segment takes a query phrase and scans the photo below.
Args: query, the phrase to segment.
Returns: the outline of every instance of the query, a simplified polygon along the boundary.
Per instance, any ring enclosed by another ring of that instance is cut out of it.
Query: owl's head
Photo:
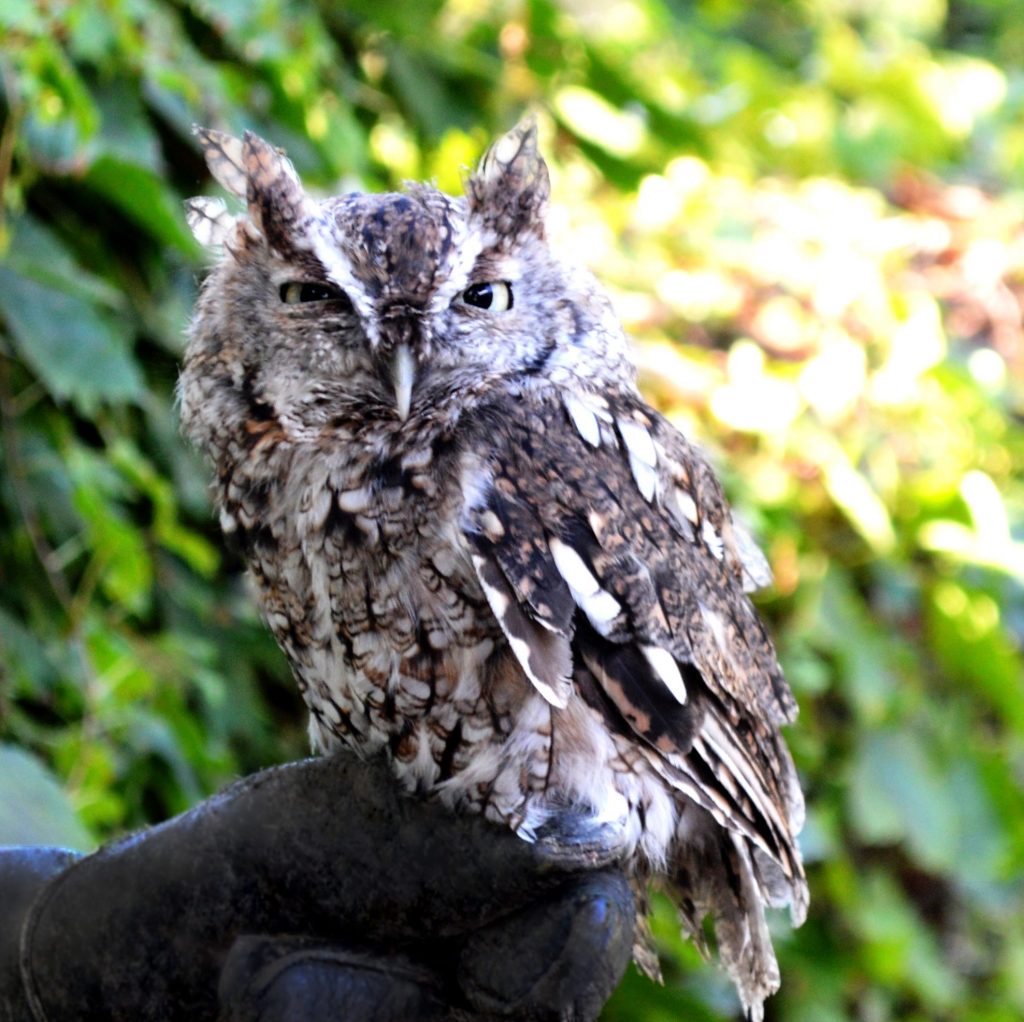
[[[246,206],[242,216],[231,215],[222,199],[195,199],[189,205],[189,223],[200,242],[221,247],[222,257],[204,284],[192,326],[181,390],[183,418],[187,431],[202,443],[233,417],[272,417],[293,435],[368,426],[397,433],[442,410],[470,407],[496,386],[593,386],[629,375],[624,339],[606,297],[589,274],[564,262],[549,246],[545,226],[550,180],[531,118],[495,142],[466,181],[466,197],[454,198],[426,185],[412,185],[402,194],[349,194],[318,201],[307,195],[285,155],[249,132],[241,139],[204,129],[196,130],[214,178]]]

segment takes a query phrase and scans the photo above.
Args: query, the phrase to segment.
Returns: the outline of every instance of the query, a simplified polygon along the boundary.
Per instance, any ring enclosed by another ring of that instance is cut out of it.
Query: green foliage
[[[4,800],[0,805],[0,844],[32,844],[53,845],[82,850],[90,849],[92,842],[91,836],[75,814],[63,791],[50,772],[31,754],[16,746],[0,744],[0,771],[3,777]]]
[[[777,587],[762,600],[803,713],[789,735],[810,801],[804,845],[812,884],[811,919],[797,932],[776,921],[784,983],[768,1014],[786,1022],[902,1019],[1008,1021],[1024,1016],[1024,693],[1021,650],[1024,637],[1024,221],[1018,191],[1024,183],[1024,30],[1012,6],[989,0],[825,0],[819,3],[535,0],[479,5],[462,0],[326,3],[303,0],[95,0],[90,4],[9,0],[0,7],[3,124],[0,139],[0,839],[87,844],[182,810],[236,775],[304,753],[303,714],[281,658],[256,618],[237,557],[225,551],[205,495],[205,470],[178,437],[172,387],[202,258],[185,229],[181,199],[211,187],[189,131],[193,121],[235,131],[251,127],[285,148],[314,187],[397,187],[403,178],[431,177],[457,191],[460,169],[529,105],[540,109],[556,190],[555,232],[609,284],[637,346],[646,392],[719,459],[732,497],[769,549]],[[658,902],[655,923],[668,983],[660,989],[631,974],[607,1010],[608,1019],[732,1019],[737,1008],[726,983],[681,942],[667,902]]]

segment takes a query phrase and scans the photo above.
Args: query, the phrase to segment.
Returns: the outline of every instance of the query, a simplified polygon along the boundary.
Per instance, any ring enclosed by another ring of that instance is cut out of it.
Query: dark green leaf
[[[126,332],[112,319],[78,297],[49,288],[0,265],[0,308],[18,352],[44,383],[56,399],[72,398],[83,409],[92,409],[102,400],[121,401],[137,399],[142,392],[142,377],[128,348]]]
[[[197,259],[200,251],[185,223],[180,199],[171,193],[166,183],[153,171],[147,168],[114,156],[102,156],[89,167],[85,180],[87,185],[102,195],[162,243],[176,248],[192,259]]]

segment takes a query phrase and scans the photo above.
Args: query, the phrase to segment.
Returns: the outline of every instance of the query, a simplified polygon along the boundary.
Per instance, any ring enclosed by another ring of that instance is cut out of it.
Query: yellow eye
[[[351,303],[344,291],[329,285],[313,282],[291,281],[281,285],[279,293],[281,301],[286,304],[298,304],[308,302],[318,302],[329,301],[342,302],[351,309]]]
[[[473,285],[466,289],[460,296],[463,303],[472,307],[495,313],[500,313],[510,310],[513,306],[513,295],[511,286],[508,282],[500,281],[493,281]]]

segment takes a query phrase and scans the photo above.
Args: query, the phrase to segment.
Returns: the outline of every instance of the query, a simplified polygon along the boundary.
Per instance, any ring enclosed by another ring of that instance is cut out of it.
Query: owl
[[[211,173],[242,205],[237,216],[220,199],[193,199],[188,218],[197,238],[222,252],[197,301],[179,386],[183,429],[211,461],[220,523],[244,550],[264,616],[289,662],[309,711],[313,746],[385,757],[402,787],[463,813],[481,813],[530,841],[568,828],[620,853],[641,889],[653,877],[678,905],[683,929],[703,947],[705,918],[712,919],[717,951],[752,1020],[780,982],[764,907],[788,905],[796,924],[806,915],[807,887],[795,836],[803,823],[803,798],[780,728],[797,712],[768,636],[747,595],[768,580],[766,561],[734,519],[704,456],[640,396],[626,339],[605,293],[590,274],[558,254],[545,233],[550,181],[531,120],[496,141],[467,179],[463,198],[416,183],[400,194],[346,194],[320,201],[308,196],[284,154],[250,132],[242,139],[197,128]],[[656,972],[640,909],[636,958]]]

